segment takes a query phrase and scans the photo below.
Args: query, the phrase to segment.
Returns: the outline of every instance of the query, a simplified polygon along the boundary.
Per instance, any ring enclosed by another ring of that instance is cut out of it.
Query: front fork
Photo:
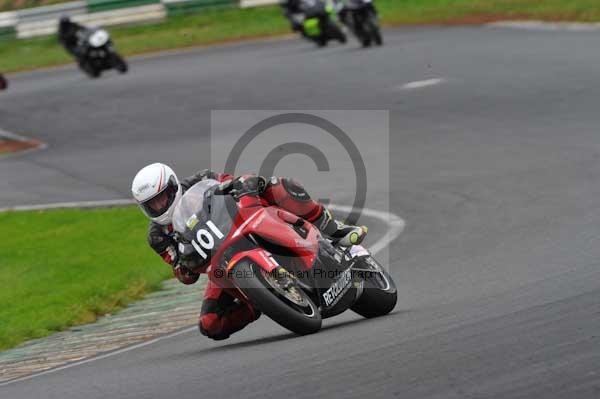
[[[366,257],[370,257],[372,256],[369,250],[368,250],[361,245],[354,245],[347,248],[344,252],[344,256],[347,261],[355,262],[352,266],[352,270],[354,274],[353,278],[353,282],[354,286],[357,290],[356,301],[360,298],[364,290],[364,279],[360,277],[362,273],[369,272],[367,269],[363,269],[356,265],[357,261],[361,258]]]

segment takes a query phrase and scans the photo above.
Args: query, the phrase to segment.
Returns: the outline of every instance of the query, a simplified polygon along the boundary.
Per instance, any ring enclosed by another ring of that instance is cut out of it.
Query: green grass
[[[279,35],[289,33],[289,27],[282,15],[279,7],[262,7],[251,9],[221,9],[205,10],[195,15],[177,17],[173,17],[162,23],[150,25],[115,28],[111,32],[119,50],[125,55],[129,55],[161,50],[195,46],[242,39]],[[384,25],[478,23],[501,19],[540,19],[547,20],[600,21],[600,1],[595,0],[395,0],[376,0]],[[54,37],[46,37],[34,39],[0,42],[0,71],[8,72],[31,69],[68,63],[73,61],[58,44]]]
[[[154,51],[186,47],[257,37],[262,37],[286,33],[289,27],[277,7],[249,9],[212,9],[193,15],[172,17],[162,23],[157,24],[115,28],[109,30],[119,52],[125,55],[139,54]],[[6,72],[31,69],[73,62],[71,58],[58,43],[55,37],[40,38],[0,42],[0,71]]]
[[[535,19],[557,21],[563,20],[587,22],[600,21],[600,2],[596,0],[456,0],[398,0],[380,1],[375,0],[384,18],[384,22],[394,25],[401,24],[476,23],[504,19]]]
[[[0,12],[21,9],[25,8],[36,7],[60,3],[68,1],[73,1],[71,0],[0,0]]]
[[[12,347],[28,339],[42,337],[77,324],[92,322],[100,315],[111,312],[148,292],[159,288],[161,281],[172,276],[171,271],[149,247],[146,242],[147,220],[136,207],[89,210],[59,210],[0,213],[0,342],[0,350]]]

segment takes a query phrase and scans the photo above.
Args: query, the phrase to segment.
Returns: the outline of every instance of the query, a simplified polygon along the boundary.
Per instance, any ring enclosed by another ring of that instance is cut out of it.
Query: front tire
[[[96,69],[89,61],[84,60],[80,62],[80,67],[90,78],[95,79],[99,77],[101,73],[101,71]]]
[[[327,46],[327,39],[323,37],[319,37],[321,38],[317,38],[315,41],[318,47],[322,48]]]
[[[383,39],[379,25],[377,16],[373,13],[370,14],[368,22],[370,26],[371,37],[377,46],[382,46],[383,44]]]
[[[346,35],[344,33],[341,29],[337,24],[330,20],[328,20],[327,23],[327,32],[328,36],[336,40],[342,44],[345,44],[347,41]]]
[[[373,35],[374,41],[377,46],[382,46],[383,44],[383,38],[379,27],[375,26],[373,31]]]
[[[361,270],[365,270],[364,289],[359,299],[350,309],[366,318],[372,318],[382,316],[391,312],[394,308],[397,302],[397,290],[392,278],[386,270],[371,256],[367,256],[358,260],[355,266]]]
[[[362,46],[366,48],[371,46],[371,40],[370,36],[366,35],[365,35],[361,38],[361,42]]]
[[[277,277],[272,277],[258,266],[247,260],[242,260],[234,268],[234,279],[240,288],[259,310],[281,326],[299,335],[305,335],[314,333],[320,330],[322,321],[321,316],[317,307],[305,291],[300,288],[294,287],[293,295],[296,299],[296,303],[287,298],[282,287],[277,287]],[[274,275],[279,276],[283,273],[279,272]]]

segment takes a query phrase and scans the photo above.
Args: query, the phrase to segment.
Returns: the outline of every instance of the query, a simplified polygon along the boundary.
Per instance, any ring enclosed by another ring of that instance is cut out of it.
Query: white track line
[[[411,82],[396,87],[396,89],[403,90],[411,90],[423,88],[427,87],[441,84],[445,82],[446,80],[442,78],[435,78],[431,79]]]
[[[132,205],[136,203],[132,200],[126,199],[117,199],[113,200],[93,201],[68,202],[64,202],[47,204],[15,206],[14,207],[0,208],[0,212],[9,211],[21,211],[44,210],[49,209],[72,208],[83,208],[106,207]]]
[[[18,135],[14,133],[6,131],[6,130],[0,128],[0,138],[3,137],[11,140],[20,141],[27,141],[32,140],[24,136]]]
[[[600,23],[580,23],[558,22],[530,21],[501,21],[497,22],[489,23],[486,25],[490,27],[530,30],[539,31],[554,31],[577,32],[591,32],[600,31]]]
[[[0,383],[0,387],[56,372],[110,357],[147,346],[163,340],[175,337],[196,330],[197,326],[194,326],[143,342],[101,355],[78,361],[27,376],[7,381]],[[363,208],[362,214],[379,220],[386,224],[389,228],[387,233],[370,247],[372,253],[376,254],[385,248],[403,232],[406,224],[404,220],[398,216],[392,213],[367,208]],[[133,204],[134,202],[128,199],[121,199],[117,200],[76,202],[68,202],[40,205],[36,205],[17,207],[7,209],[18,211],[47,209],[72,208],[107,207],[118,205],[124,205]],[[346,206],[330,204],[328,208],[344,212],[349,212],[354,208]]]
[[[378,253],[385,248],[402,233],[407,223],[400,217],[392,213],[366,208],[362,209],[362,214],[382,221],[388,225],[388,232],[381,238],[372,245],[369,246],[370,251],[374,254]],[[328,206],[328,208],[344,212],[348,212],[352,211],[352,207],[332,204]]]

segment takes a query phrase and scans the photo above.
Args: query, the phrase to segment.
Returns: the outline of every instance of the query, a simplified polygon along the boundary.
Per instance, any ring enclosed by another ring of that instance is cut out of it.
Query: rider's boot
[[[365,226],[357,226],[347,225],[334,219],[329,211],[323,207],[323,212],[313,223],[322,233],[331,238],[334,244],[346,247],[360,244],[364,239],[368,232],[368,228]]]

